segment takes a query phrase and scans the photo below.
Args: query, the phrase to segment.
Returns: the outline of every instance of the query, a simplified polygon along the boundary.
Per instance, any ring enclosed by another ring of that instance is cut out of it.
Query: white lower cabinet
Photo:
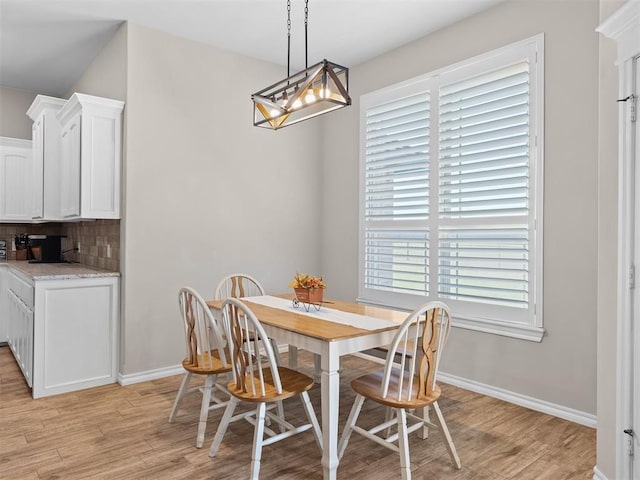
[[[89,278],[35,281],[33,367],[33,397],[35,398],[108,384],[116,382],[119,303],[119,284],[117,276]]]
[[[29,386],[33,388],[33,340],[34,336],[33,291],[33,285],[27,280],[17,275],[13,271],[9,271],[7,282],[7,297],[9,322],[8,327],[8,342],[16,360]]]
[[[7,282],[8,268],[4,267],[0,265],[0,344],[8,343],[8,295],[6,294],[7,290]]]
[[[33,399],[112,383],[116,382],[119,308],[119,277],[101,277],[37,279],[30,284],[26,278],[9,269],[7,287],[5,293],[8,303],[8,343],[32,391]]]
[[[10,289],[9,294],[9,302],[10,314],[14,321],[10,339],[10,344],[16,360],[19,366],[22,371],[28,385],[32,388],[33,356],[33,311],[29,309]]]

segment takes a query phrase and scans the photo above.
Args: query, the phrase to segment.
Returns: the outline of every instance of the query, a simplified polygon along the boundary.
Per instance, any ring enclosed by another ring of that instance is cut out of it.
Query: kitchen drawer
[[[8,289],[14,292],[14,293],[29,309],[33,310],[34,304],[34,288],[32,284],[12,271],[10,271],[8,277]]]

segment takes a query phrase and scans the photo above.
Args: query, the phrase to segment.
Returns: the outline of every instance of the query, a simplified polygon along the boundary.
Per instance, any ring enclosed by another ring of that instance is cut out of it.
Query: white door
[[[634,87],[635,101],[634,106],[636,110],[634,130],[634,137],[635,145],[633,162],[635,166],[634,209],[633,216],[634,220],[633,259],[635,282],[635,287],[632,292],[631,307],[631,330],[633,334],[634,346],[632,350],[633,359],[632,376],[632,428],[634,432],[632,439],[634,454],[631,461],[632,475],[633,480],[640,480],[640,346],[640,287],[639,283],[640,255],[640,134],[640,122],[637,111],[640,104],[638,97],[640,93],[640,57],[636,57],[634,64]]]

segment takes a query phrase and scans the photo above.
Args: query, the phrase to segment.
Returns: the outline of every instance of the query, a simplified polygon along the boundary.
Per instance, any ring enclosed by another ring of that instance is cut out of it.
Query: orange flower
[[[306,274],[296,273],[293,280],[289,285],[290,288],[296,288],[319,289],[326,289],[327,287],[323,280],[322,276],[318,277],[312,276]]]

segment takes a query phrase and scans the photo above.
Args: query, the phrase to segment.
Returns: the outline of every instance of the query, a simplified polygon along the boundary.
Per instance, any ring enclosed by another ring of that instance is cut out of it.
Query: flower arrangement
[[[308,312],[310,307],[312,304],[318,311],[323,301],[323,295],[324,291],[327,287],[322,276],[318,277],[300,273],[296,273],[289,287],[294,289],[295,293],[293,301],[296,309],[301,303]]]
[[[290,288],[300,288],[312,290],[322,289],[326,289],[327,287],[323,280],[323,276],[317,277],[305,274],[296,273],[293,280],[289,285]]]

